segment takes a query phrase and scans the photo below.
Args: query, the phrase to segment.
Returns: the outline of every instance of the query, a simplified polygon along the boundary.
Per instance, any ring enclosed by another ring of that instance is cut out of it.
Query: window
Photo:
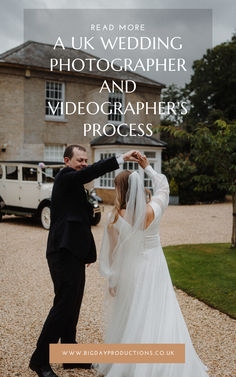
[[[37,181],[37,168],[35,168],[23,167],[22,170],[22,177],[23,181]]]
[[[42,169],[43,174],[42,175],[42,182],[45,183],[50,183],[54,182],[54,179],[57,174],[60,170],[60,168],[56,167],[58,168],[46,168]]]
[[[100,177],[100,179],[99,183],[100,187],[107,188],[113,188],[114,186],[115,171],[110,171],[112,172],[107,173]],[[110,157],[115,156],[115,153],[101,153],[100,155],[100,159],[106,159]]]
[[[53,118],[64,118],[63,111],[64,91],[64,83],[55,82],[49,81],[46,82],[45,95],[45,113],[46,117]]]
[[[152,151],[145,151],[144,154],[148,159],[155,159],[156,157],[156,152]]]
[[[2,179],[3,174],[3,170],[1,164],[0,166],[0,179]]]
[[[120,123],[124,121],[124,118],[123,114],[120,113],[119,109],[119,107],[121,111],[123,111],[124,103],[124,97],[123,93],[118,92],[114,92],[109,94],[109,100],[108,100],[110,104],[109,103],[108,112],[110,113],[108,116],[108,120],[112,122],[113,124],[116,123]]]
[[[64,161],[63,156],[65,148],[65,145],[56,144],[54,145],[45,145],[44,148],[44,161],[62,162]]]
[[[129,170],[132,171],[139,170],[139,164],[135,162],[131,162],[133,161],[129,162],[125,162],[123,165],[123,169],[125,170]]]
[[[17,180],[18,178],[18,167],[16,166],[6,166],[6,179],[11,180]]]

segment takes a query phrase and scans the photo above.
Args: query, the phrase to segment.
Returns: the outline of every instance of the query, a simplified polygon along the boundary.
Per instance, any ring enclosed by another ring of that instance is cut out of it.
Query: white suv
[[[64,165],[63,163],[53,162],[25,161],[0,161],[0,222],[4,214],[11,214],[25,216],[34,216],[39,217],[42,225],[45,229],[49,229],[50,225],[50,210],[51,194],[55,176]]]

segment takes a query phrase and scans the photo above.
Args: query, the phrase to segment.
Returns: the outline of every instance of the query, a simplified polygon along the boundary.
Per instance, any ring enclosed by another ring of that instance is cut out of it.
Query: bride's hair
[[[126,209],[126,196],[128,189],[129,176],[133,173],[132,172],[127,170],[124,170],[116,176],[114,180],[115,186],[115,197],[114,206],[112,211],[113,215],[113,220],[110,224],[115,224],[118,218],[119,213],[122,209]],[[146,202],[147,204],[151,199],[151,191],[145,188],[145,192]]]

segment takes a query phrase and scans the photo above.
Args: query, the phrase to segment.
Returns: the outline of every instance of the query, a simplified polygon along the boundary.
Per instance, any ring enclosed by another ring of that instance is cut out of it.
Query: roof
[[[98,137],[92,140],[90,143],[91,146],[106,145],[130,145],[143,146],[162,147],[162,148],[166,147],[167,143],[153,137],[145,136],[139,136],[139,132],[135,130],[131,132],[135,135],[133,136],[122,136],[117,133],[116,131],[113,136],[109,136],[103,135]],[[129,127],[127,125],[123,125],[121,126],[120,127],[120,133],[124,134],[130,131]],[[107,130],[107,134],[110,135],[113,133],[113,128],[109,129],[111,130]]]
[[[0,55],[0,65],[11,64],[22,66],[49,70],[50,68],[50,58],[63,59],[70,58],[72,60],[79,58],[83,60],[91,58],[102,59],[81,50],[76,50],[72,48],[58,48],[54,50],[52,44],[49,44],[32,41],[28,41],[20,45],[1,54]],[[129,71],[123,71],[117,72],[109,68],[107,71],[103,72],[97,69],[90,70],[85,68],[83,72],[69,71],[74,74],[94,78],[94,77],[104,79],[132,80],[141,85],[155,87],[160,89],[165,87],[165,85],[133,72]],[[56,68],[54,72],[60,72]],[[64,73],[68,71],[61,71]]]
[[[56,161],[58,162],[54,161],[41,161],[43,160],[37,161],[31,161],[23,160],[25,161],[17,160],[10,160],[6,161],[0,160],[0,163],[11,163],[24,164],[35,165],[39,165],[39,163],[43,163],[45,166],[60,165],[60,166],[65,164],[62,162]]]

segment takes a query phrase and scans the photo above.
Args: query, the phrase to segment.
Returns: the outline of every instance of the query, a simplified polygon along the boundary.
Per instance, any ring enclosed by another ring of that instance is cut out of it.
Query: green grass
[[[236,249],[231,249],[229,244],[198,244],[196,245],[182,245],[165,247],[164,250],[173,284],[190,295],[195,297],[213,307],[231,316],[236,319]]]

